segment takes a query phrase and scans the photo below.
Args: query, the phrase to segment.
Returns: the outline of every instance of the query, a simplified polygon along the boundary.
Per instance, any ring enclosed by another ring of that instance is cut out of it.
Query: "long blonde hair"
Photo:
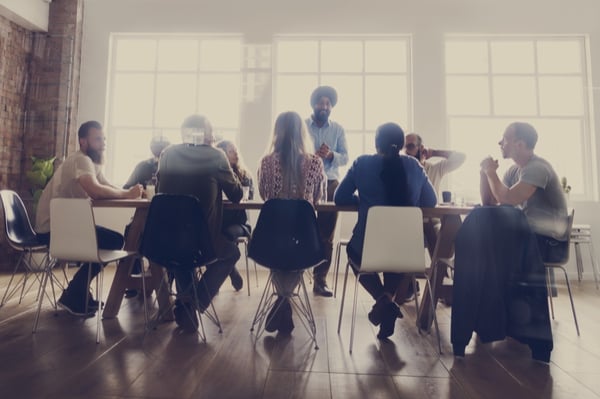
[[[298,113],[291,111],[280,113],[275,122],[274,133],[269,152],[279,154],[281,164],[283,181],[283,191],[291,193],[295,191],[299,193],[303,191],[305,182],[302,175],[302,162],[310,152],[309,140],[305,124]]]

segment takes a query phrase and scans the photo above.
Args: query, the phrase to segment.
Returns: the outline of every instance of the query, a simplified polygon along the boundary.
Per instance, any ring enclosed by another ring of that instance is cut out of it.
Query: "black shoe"
[[[174,311],[175,320],[178,326],[182,329],[187,332],[196,332],[199,326],[199,321],[195,310],[193,304],[187,302],[183,302],[179,300],[176,300]]]
[[[236,291],[240,291],[243,287],[243,279],[236,267],[233,270],[229,276],[231,280],[232,285]]]
[[[280,305],[284,299],[283,297],[278,297],[272,306],[267,316],[265,328],[266,332],[274,332],[279,329],[281,310],[284,305]]]
[[[294,325],[292,315],[292,308],[290,302],[286,299],[283,303],[280,309],[278,332],[282,334],[287,335],[291,334],[292,330],[294,329]]]
[[[326,283],[315,278],[313,288],[313,293],[316,295],[326,297],[333,297],[333,292],[328,288]]]
[[[394,334],[395,324],[397,318],[404,318],[398,306],[395,302],[390,302],[384,306],[382,314],[382,319],[380,329],[377,338],[382,339],[386,339]]]
[[[137,296],[138,294],[138,293],[137,289],[126,289],[125,292],[124,297],[127,298],[133,298]]]
[[[94,311],[98,310],[98,309],[100,305],[99,301],[95,300],[93,297],[91,292],[88,292],[88,310]],[[101,306],[103,307],[104,306],[104,302],[101,302]]]
[[[79,295],[73,291],[69,291],[68,289],[63,291],[63,293],[59,299],[57,303],[60,307],[64,309],[71,314],[75,316],[84,317],[94,317],[97,307],[94,309],[88,305],[88,309],[86,313],[85,304],[85,295]]]

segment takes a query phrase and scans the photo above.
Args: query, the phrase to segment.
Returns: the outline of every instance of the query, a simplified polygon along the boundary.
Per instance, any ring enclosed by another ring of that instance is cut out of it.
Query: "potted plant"
[[[36,206],[43,191],[46,185],[51,178],[54,172],[54,162],[57,157],[45,158],[39,158],[32,156],[31,158],[32,162],[32,166],[30,170],[26,172],[27,179],[31,186],[31,192],[33,197],[33,201]]]

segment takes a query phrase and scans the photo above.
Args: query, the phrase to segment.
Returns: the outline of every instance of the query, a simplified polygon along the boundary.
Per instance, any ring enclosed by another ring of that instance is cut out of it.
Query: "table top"
[[[94,207],[111,208],[145,208],[149,207],[150,201],[147,199],[115,199],[113,200],[95,200],[92,202]],[[440,205],[434,208],[422,208],[424,217],[440,217],[448,215],[466,215],[474,208],[470,206]],[[239,203],[234,203],[227,201],[224,202],[224,209],[228,209],[237,210],[241,209],[248,210],[260,210],[264,202],[253,200],[251,201],[243,201]],[[332,202],[327,202],[316,205],[316,210],[320,211],[356,212],[359,206],[342,206],[336,205]]]

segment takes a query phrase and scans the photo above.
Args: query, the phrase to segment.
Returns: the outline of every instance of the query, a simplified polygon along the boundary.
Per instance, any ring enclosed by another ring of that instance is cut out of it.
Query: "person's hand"
[[[330,147],[327,144],[323,143],[322,144],[317,152],[317,155],[323,159],[330,159],[333,157],[333,153],[330,151]]]
[[[490,173],[495,173],[498,168],[499,165],[498,160],[495,160],[491,157],[487,157],[481,161],[480,165],[481,167],[481,171],[487,175]]]
[[[433,150],[429,148],[422,145],[421,146],[420,151],[421,157],[421,161],[427,160],[427,159],[431,158],[433,154]]]
[[[126,198],[131,199],[136,199],[141,198],[143,191],[144,193],[143,186],[140,184],[136,184],[127,190]]]

